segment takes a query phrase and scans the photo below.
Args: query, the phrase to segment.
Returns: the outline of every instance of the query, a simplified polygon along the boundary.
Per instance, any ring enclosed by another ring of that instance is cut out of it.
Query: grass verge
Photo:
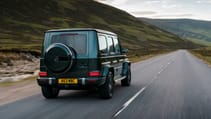
[[[203,61],[211,66],[211,48],[204,48],[202,49],[190,50],[191,53],[197,57],[203,60]]]
[[[128,52],[131,53],[127,55],[130,61],[133,63],[149,59],[153,57],[168,53],[173,51],[175,50],[141,50],[137,52],[132,51],[134,52],[132,53]]]
[[[32,81],[36,79],[38,77],[36,76],[32,76],[30,77],[29,77],[19,81],[7,82],[2,82],[0,83],[0,87],[5,87],[14,85],[22,83],[27,83]]]

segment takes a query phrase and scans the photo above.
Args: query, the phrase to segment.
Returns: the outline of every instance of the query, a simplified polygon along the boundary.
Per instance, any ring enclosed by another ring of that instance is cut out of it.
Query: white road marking
[[[161,69],[158,73],[158,74],[153,77],[149,84],[144,87],[141,89],[132,97],[126,102],[125,102],[118,112],[117,111],[113,117],[115,118],[116,117],[123,111],[137,98],[148,86],[154,82],[154,80],[158,78],[158,75],[162,73],[174,60],[170,60],[172,61],[168,62],[166,66],[164,64]]]
[[[144,87],[140,90],[131,98],[125,103],[124,104],[122,107],[113,117],[117,117],[120,113],[128,107],[137,97],[139,95],[147,88],[145,87]]]
[[[157,79],[157,75],[153,77],[153,80]]]

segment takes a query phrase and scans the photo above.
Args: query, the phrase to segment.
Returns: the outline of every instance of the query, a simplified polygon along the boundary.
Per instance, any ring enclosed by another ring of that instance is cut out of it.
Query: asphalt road
[[[0,119],[110,119],[114,118],[119,119],[211,119],[211,68],[210,68],[200,60],[195,57],[186,51],[180,50],[172,53],[141,62],[132,65],[132,85],[129,87],[121,87],[120,82],[116,84],[114,95],[112,99],[106,100],[99,99],[95,91],[63,91],[60,95],[58,99],[50,100],[44,99],[40,93],[33,96],[8,104],[0,106]]]

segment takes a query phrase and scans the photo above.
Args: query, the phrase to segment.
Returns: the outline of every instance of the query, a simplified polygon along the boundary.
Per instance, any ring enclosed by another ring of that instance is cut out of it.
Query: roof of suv
[[[102,33],[104,33],[114,35],[118,35],[114,33],[109,31],[99,29],[91,28],[72,28],[70,29],[56,29],[45,31],[48,32],[59,32],[72,31],[96,31]]]

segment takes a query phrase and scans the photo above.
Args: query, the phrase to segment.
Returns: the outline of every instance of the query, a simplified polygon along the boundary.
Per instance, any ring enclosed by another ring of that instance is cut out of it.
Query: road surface
[[[94,91],[62,91],[58,99],[48,100],[44,99],[40,93],[15,102],[3,105],[0,106],[0,119],[113,119],[111,118],[118,119],[211,119],[211,68],[185,50],[181,50],[179,51],[153,58],[142,62],[132,64],[132,85],[129,87],[121,87],[120,82],[116,84],[113,98],[109,100],[105,100],[99,99],[97,93]]]

